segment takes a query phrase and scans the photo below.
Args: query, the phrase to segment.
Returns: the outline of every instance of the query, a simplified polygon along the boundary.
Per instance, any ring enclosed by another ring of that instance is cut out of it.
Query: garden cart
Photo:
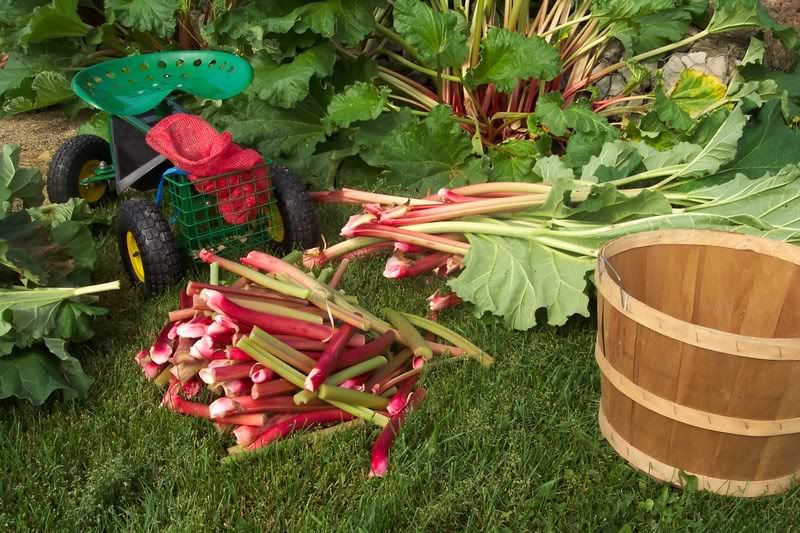
[[[77,196],[96,206],[131,188],[141,191],[156,190],[155,199],[137,197],[126,200],[119,207],[116,219],[117,236],[124,269],[135,284],[143,285],[147,294],[156,293],[180,280],[184,273],[187,258],[202,248],[212,248],[217,254],[237,259],[243,252],[269,245],[277,252],[316,246],[319,236],[315,210],[302,181],[289,170],[258,157],[259,164],[215,175],[192,176],[152,148],[145,140],[145,135],[165,117],[186,112],[176,101],[178,94],[183,93],[210,100],[221,100],[240,94],[252,81],[252,67],[236,55],[215,51],[175,51],[140,55],[104,62],[81,70],[72,80],[72,87],[80,98],[109,115],[108,141],[98,136],[82,134],[69,139],[58,149],[49,167],[47,183],[49,199],[53,202],[62,202]],[[229,198],[256,190],[258,194],[249,194],[247,217],[231,216]],[[206,194],[211,186],[216,187],[213,194]]]

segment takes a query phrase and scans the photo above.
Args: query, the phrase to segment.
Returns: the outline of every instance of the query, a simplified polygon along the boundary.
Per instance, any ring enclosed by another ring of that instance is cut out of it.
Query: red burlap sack
[[[177,167],[189,173],[188,178],[199,192],[217,197],[219,210],[225,221],[232,224],[243,224],[258,217],[259,209],[268,203],[269,184],[267,167],[251,168],[264,163],[262,156],[253,149],[244,149],[233,143],[229,132],[219,133],[214,127],[198,116],[186,114],[173,114],[159,121],[146,135],[148,145],[171,161]],[[228,176],[210,177],[231,172]]]

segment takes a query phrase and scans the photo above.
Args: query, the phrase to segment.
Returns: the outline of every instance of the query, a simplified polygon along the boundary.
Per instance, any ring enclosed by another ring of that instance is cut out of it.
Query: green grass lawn
[[[231,527],[244,530],[349,530],[380,531],[421,529],[434,531],[502,529],[517,530],[707,530],[797,530],[800,508],[797,489],[774,498],[750,501],[668,489],[626,466],[600,436],[596,420],[599,396],[599,375],[593,359],[594,323],[579,319],[559,329],[544,327],[523,333],[507,331],[495,318],[475,319],[466,308],[449,311],[442,319],[496,357],[496,365],[488,370],[471,361],[455,361],[433,367],[422,380],[429,393],[423,406],[410,417],[392,452],[390,474],[381,479],[368,478],[369,451],[377,429],[367,425],[323,436],[307,435],[278,442],[250,461],[226,465],[220,461],[231,442],[207,422],[177,415],[159,407],[161,393],[143,377],[131,357],[148,344],[176,303],[176,291],[149,302],[125,283],[126,289],[101,298],[112,313],[96,324],[96,340],[78,351],[86,370],[97,378],[88,398],[70,403],[51,401],[38,409],[20,401],[0,401],[0,531],[59,530],[208,531]],[[377,260],[352,265],[342,286],[374,311],[385,305],[424,314],[424,299],[433,289],[421,280],[394,282],[381,278],[382,262]],[[101,256],[96,281],[107,281],[120,275],[115,241],[111,231],[99,235]],[[328,229],[340,226],[344,215],[340,210],[325,210]]]

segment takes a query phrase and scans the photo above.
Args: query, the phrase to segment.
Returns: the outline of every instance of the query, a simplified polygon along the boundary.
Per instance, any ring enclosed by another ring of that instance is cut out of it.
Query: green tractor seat
[[[242,92],[252,81],[253,71],[248,62],[233,54],[218,51],[190,50],[152,53],[133,56],[104,62],[86,68],[77,73],[72,80],[72,88],[80,98],[95,107],[113,115],[138,115],[155,107],[167,96],[174,91],[181,91],[203,98],[217,100],[230,98]]]

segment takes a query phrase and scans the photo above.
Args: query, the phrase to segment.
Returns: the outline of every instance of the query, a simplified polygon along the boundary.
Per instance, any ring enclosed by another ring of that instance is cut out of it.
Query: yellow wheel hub
[[[285,230],[282,216],[276,205],[269,206],[269,222],[268,233],[272,240],[279,243],[284,241],[285,237]]]
[[[140,282],[144,282],[145,276],[144,268],[139,247],[132,232],[128,231],[126,235],[126,243],[129,260],[133,273]]]
[[[106,193],[108,186],[106,182],[95,182],[84,185],[80,183],[83,180],[94,177],[96,169],[99,168],[102,162],[98,160],[90,160],[84,164],[80,171],[78,179],[79,181],[78,193],[80,198],[85,200],[90,203],[99,201]]]

